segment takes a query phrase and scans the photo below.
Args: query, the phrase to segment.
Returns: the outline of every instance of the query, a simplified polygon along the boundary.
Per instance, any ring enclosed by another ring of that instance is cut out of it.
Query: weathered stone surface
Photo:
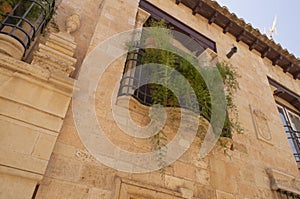
[[[272,190],[282,190],[290,192],[296,194],[300,195],[300,186],[299,188],[300,182],[300,178],[278,170],[269,168],[268,170],[267,168],[267,172],[270,178]]]
[[[64,156],[56,155],[52,155],[51,158],[51,163],[48,167],[45,175],[49,177],[56,178],[56,179],[65,180],[73,182],[77,182],[80,178],[80,174],[82,166],[80,162],[76,160],[64,158]]]
[[[88,199],[111,199],[112,197],[112,191],[104,190],[102,189],[92,188],[90,189],[89,190],[89,194]]]
[[[0,198],[11,198],[18,199],[31,198],[36,184],[36,181],[31,179],[26,178],[13,175],[7,175],[3,173],[0,173]]]
[[[115,171],[112,169],[108,168],[104,166],[90,165],[83,165],[82,170],[80,174],[80,182],[83,184],[94,187],[101,188],[109,190],[111,189],[111,185],[112,185],[114,181]]]
[[[24,50],[25,50],[21,43],[15,39],[10,36],[4,34],[0,34],[0,53],[3,54],[13,57],[20,60],[23,56]]]
[[[50,35],[45,44],[40,46],[31,65],[0,55],[0,113],[1,152],[0,157],[1,164],[38,173],[41,178],[47,166],[46,176],[42,181],[36,198],[99,198],[104,199],[116,196],[118,191],[115,185],[115,178],[130,179],[120,194],[126,198],[201,198],[206,199],[273,198],[273,190],[282,189],[297,193],[300,186],[298,180],[299,172],[282,126],[274,101],[273,90],[268,86],[267,76],[275,80],[296,93],[300,94],[300,85],[289,74],[284,74],[280,68],[274,67],[269,60],[262,59],[256,50],[251,52],[244,42],[236,42],[233,34],[222,34],[222,29],[212,22],[210,26],[202,15],[192,15],[191,10],[183,4],[176,5],[172,0],[147,0],[200,33],[216,42],[218,54],[208,49],[201,56],[209,64],[223,60],[228,61],[237,69],[240,88],[234,99],[239,113],[239,120],[244,130],[244,134],[237,134],[234,130],[232,139],[225,138],[226,144],[219,143],[203,160],[199,156],[199,150],[209,125],[207,121],[202,122],[198,130],[198,137],[181,158],[167,167],[163,179],[158,171],[141,174],[134,174],[117,171],[106,167],[95,159],[81,141],[73,121],[72,108],[69,104],[73,87],[73,80],[68,77],[75,68],[76,57],[80,63],[86,55],[87,49],[91,51],[101,42],[116,34],[141,25],[147,18],[147,13],[138,8],[139,0],[91,0],[83,1],[65,0],[60,2],[57,17],[60,28],[65,22],[64,20],[77,11],[82,18],[81,24],[72,35],[64,33]],[[112,102],[122,106],[122,98],[112,98],[113,89],[118,89],[126,57],[125,55],[111,63],[102,76],[94,93],[97,119],[110,140],[114,145],[131,152],[149,152],[152,148],[147,139],[140,139],[127,135],[116,125],[111,108]],[[125,111],[117,113],[124,117],[120,122],[126,124],[131,120],[142,126],[149,123],[149,108],[134,100],[130,100],[130,118],[125,116]],[[169,143],[174,137],[178,129],[181,111],[166,108],[168,116],[172,110],[176,116],[173,123],[168,120],[163,129],[168,136]],[[225,56],[234,43],[238,51],[229,61]],[[33,184],[31,180],[23,194],[29,194],[40,179],[36,177]],[[5,182],[0,186],[2,191],[10,188],[5,183],[15,178],[4,177]],[[111,43],[106,50],[108,55],[116,50],[115,45]],[[125,168],[132,169],[132,163],[119,162]],[[189,118],[184,128],[188,135],[190,129]],[[187,147],[188,143],[183,138],[179,144]],[[99,61],[109,59],[105,56],[98,56]],[[274,168],[267,177],[266,168]],[[90,79],[98,78],[97,74],[90,74]],[[52,159],[48,162],[53,147]],[[249,110],[249,105],[256,108]],[[76,49],[77,42],[80,49]]]
[[[235,199],[234,195],[232,194],[227,193],[219,190],[216,191],[217,199]]]
[[[81,199],[88,198],[89,192],[89,188],[85,186],[82,186],[68,182],[56,180],[48,179],[50,178],[45,178],[42,182],[38,193],[36,197],[38,199],[42,199],[46,198],[43,196],[47,196],[49,198],[66,199],[64,198]]]

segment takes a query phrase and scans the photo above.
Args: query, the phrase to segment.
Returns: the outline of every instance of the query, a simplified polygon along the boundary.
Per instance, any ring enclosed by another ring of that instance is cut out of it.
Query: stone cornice
[[[238,18],[235,14],[230,12],[226,7],[221,7],[216,1],[208,0],[182,0],[178,1],[176,0],[176,4],[181,3],[192,9],[192,14],[199,14],[208,19],[208,23],[215,23],[223,29],[223,33],[229,33],[236,37],[237,42],[242,41],[248,45],[250,51],[255,50],[260,53],[262,58],[267,57],[272,63],[272,65],[277,65],[281,67],[285,73],[290,73],[294,79],[300,79],[300,59],[295,57],[295,55],[291,53],[286,49],[283,48],[280,44],[276,44],[273,39],[269,39],[266,35],[261,33],[258,29],[253,28],[251,24],[245,22],[244,19]]]
[[[271,187],[273,191],[281,190],[296,194],[300,195],[300,178],[275,169],[268,168],[267,171],[268,174],[271,182]]]

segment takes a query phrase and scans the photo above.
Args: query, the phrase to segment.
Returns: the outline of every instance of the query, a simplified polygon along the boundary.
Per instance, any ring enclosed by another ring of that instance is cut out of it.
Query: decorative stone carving
[[[218,62],[218,55],[212,50],[208,48],[204,50],[197,58],[199,62],[200,62],[203,67],[215,66]]]
[[[53,33],[49,35],[49,36],[44,44],[40,44],[37,52],[35,52],[32,63],[37,64],[53,73],[60,74],[64,76],[68,76],[75,70],[74,66],[77,60],[73,56],[77,45],[76,44],[74,38],[69,33],[76,31],[80,25],[80,14],[74,13],[67,19],[66,24],[66,32]]]
[[[64,76],[68,76],[75,70],[74,66],[77,60],[73,56],[76,48],[76,44],[73,37],[67,33],[60,32],[58,33],[54,33],[50,35],[44,44],[40,44],[38,51],[35,52],[33,59],[32,64],[36,64],[48,70],[52,73],[61,74]]]
[[[72,14],[67,20],[66,23],[66,32],[69,33],[76,31],[79,28],[80,24],[80,15],[77,13]]]
[[[118,199],[137,198],[154,198],[175,199],[187,199],[192,198],[193,192],[192,190],[187,189],[183,188],[179,188],[181,192],[181,193],[174,191],[154,186],[148,185],[144,183],[134,182],[136,181],[131,181],[126,179],[116,178],[116,183],[115,181],[116,187],[115,192],[114,199]]]
[[[266,170],[271,182],[271,189],[275,191],[280,190],[286,191],[292,193],[300,195],[300,178],[298,178],[294,176],[278,170],[269,168]]]
[[[249,105],[252,117],[253,122],[256,132],[257,137],[258,139],[266,142],[270,144],[271,144],[272,136],[269,128],[268,121],[269,120],[266,114],[264,114],[261,110],[255,109],[252,108],[251,105]]]
[[[147,20],[150,16],[150,13],[149,13],[144,10],[140,8],[138,8],[138,11],[136,17],[136,25],[135,23],[136,28],[139,28],[143,26],[143,25]]]
[[[76,153],[75,156],[80,160],[86,162],[96,162],[96,159],[87,151],[78,149],[77,151],[76,149]]]

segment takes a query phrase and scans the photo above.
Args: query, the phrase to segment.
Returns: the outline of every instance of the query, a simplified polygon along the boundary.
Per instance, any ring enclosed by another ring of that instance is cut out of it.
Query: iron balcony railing
[[[118,92],[118,96],[131,96],[133,97],[142,104],[149,106],[153,105],[155,102],[154,98],[154,94],[157,85],[151,84],[147,84],[147,78],[151,77],[154,71],[148,67],[144,67],[144,60],[143,56],[147,56],[147,52],[142,48],[136,47],[128,52],[123,72],[123,74]],[[179,96],[181,98],[174,101],[174,95],[170,98],[166,97],[164,102],[160,102],[162,106],[169,107],[179,107],[190,110],[197,113],[201,115],[202,107],[202,103],[201,105],[196,97],[187,93],[185,95]],[[227,126],[223,128],[221,136],[226,137],[231,137],[231,127]],[[175,59],[176,64],[180,64],[180,59],[183,59],[179,56]],[[209,121],[211,118],[205,118]],[[154,63],[159,63],[159,61],[157,62],[154,61]]]
[[[22,44],[24,49],[23,58],[26,54],[26,51],[31,47],[33,42],[38,35],[38,34],[42,32],[47,23],[50,19],[53,13],[55,5],[55,0],[21,0],[17,2],[9,13],[4,13],[2,20],[0,24],[0,34],[4,34],[12,37]]]
[[[132,96],[136,99],[141,103],[147,106],[151,106],[154,102],[153,97],[153,91],[157,85],[144,83],[147,82],[149,77],[153,76],[153,71],[149,71],[149,67],[143,67],[143,56],[147,56],[145,50],[141,48],[136,48],[128,52],[122,77],[118,93],[118,96]],[[183,108],[187,108],[193,107],[193,110],[201,110],[201,105],[197,108],[194,107],[198,104],[197,99],[194,99],[189,96],[179,96],[183,98],[178,99],[178,102],[170,101],[166,97],[166,101],[161,104],[168,107],[175,106],[179,106]],[[179,99],[180,101],[180,105],[179,104]]]

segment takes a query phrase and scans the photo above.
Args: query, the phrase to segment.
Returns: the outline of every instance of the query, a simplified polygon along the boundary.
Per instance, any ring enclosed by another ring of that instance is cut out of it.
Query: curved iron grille
[[[119,93],[118,91],[118,96],[123,96],[123,95],[135,97],[139,102],[145,105],[152,105],[153,102],[151,94],[151,90],[150,85],[145,85],[141,86],[143,75],[147,75],[147,71],[142,71],[142,67],[135,67],[142,65],[142,56],[145,51],[142,49],[137,48],[133,50],[132,50],[127,54],[127,58],[126,60],[122,78],[120,84]]]
[[[132,96],[138,100],[141,103],[145,105],[150,106],[154,104],[153,95],[153,91],[160,85],[152,84],[147,84],[145,83],[154,71],[149,71],[149,67],[143,67],[143,56],[147,56],[147,52],[143,49],[139,48],[136,48],[128,52],[122,77],[118,94],[118,96]],[[196,97],[195,99],[190,96],[180,96],[180,99],[176,99],[178,101],[170,100],[167,98],[163,102],[159,102],[163,105],[169,107],[177,107],[181,106],[183,108],[188,108],[192,106],[194,110],[198,110],[202,107],[194,108],[198,105]],[[178,60],[183,58],[177,57]],[[178,104],[180,100],[180,105]],[[174,99],[174,97],[171,98]]]
[[[53,13],[55,4],[55,0],[20,0],[13,8],[9,13],[7,13],[3,16],[4,18],[0,24],[0,34],[8,35],[14,38],[21,43],[24,48],[23,58],[26,53],[26,50],[29,48],[36,37],[43,29],[49,20]]]

